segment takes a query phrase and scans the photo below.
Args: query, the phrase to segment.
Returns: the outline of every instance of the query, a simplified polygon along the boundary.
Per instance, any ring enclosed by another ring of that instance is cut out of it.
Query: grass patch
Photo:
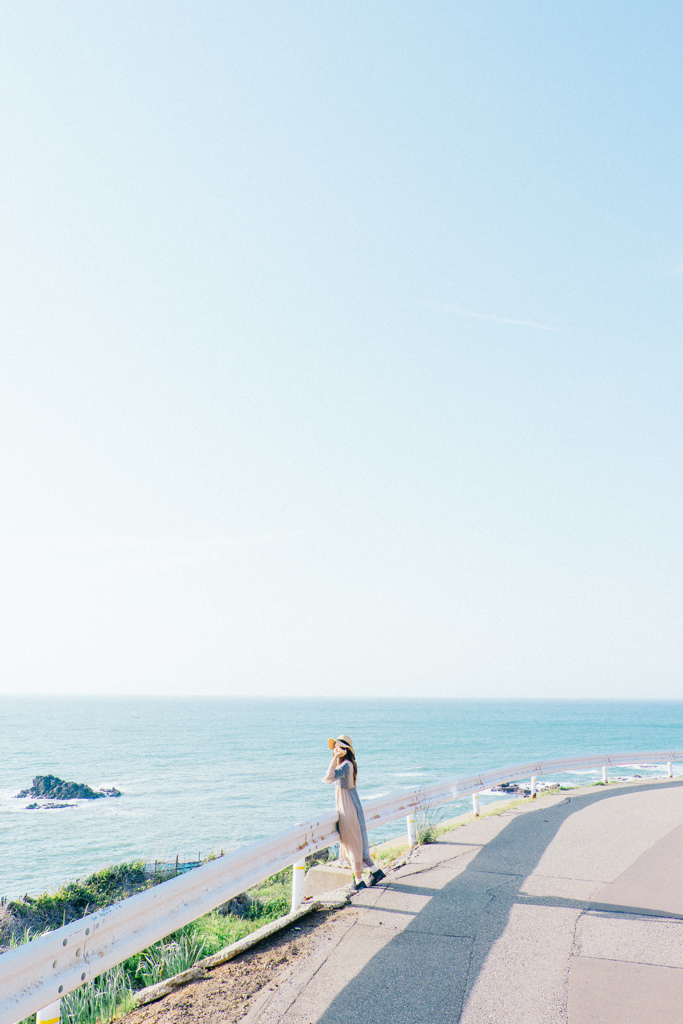
[[[259,917],[265,916],[279,909],[281,914],[289,913],[292,887],[293,866],[289,866],[250,889],[249,894],[258,905],[257,910]]]
[[[377,849],[373,848],[371,852],[374,862],[380,862],[384,867],[402,856],[409,850],[408,843],[404,842],[384,849]]]
[[[97,1022],[111,1022],[118,1016],[133,1008],[134,1004],[131,981],[125,970],[123,965],[118,965],[96,979],[82,986],[62,999],[61,1008],[61,1024],[97,1024]]]
[[[416,835],[418,845],[427,845],[436,842],[439,836],[439,825],[443,818],[443,811],[435,809],[432,805],[428,804],[419,808],[416,815]]]

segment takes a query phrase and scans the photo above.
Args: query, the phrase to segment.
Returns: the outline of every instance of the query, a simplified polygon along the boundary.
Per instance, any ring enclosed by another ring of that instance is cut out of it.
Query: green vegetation
[[[390,847],[384,847],[377,849],[372,849],[371,853],[374,861],[385,868],[400,857],[405,856],[409,848],[407,841]]]
[[[63,998],[61,1008],[61,1024],[94,1024],[113,1021],[118,1016],[133,1008],[134,1000],[130,978],[121,964]]]
[[[292,887],[293,867],[289,866],[250,889],[248,894],[262,907],[265,914],[274,914],[273,919],[289,912]]]
[[[438,838],[444,832],[439,830],[439,825],[443,818],[443,813],[439,810],[438,812],[431,804],[426,804],[417,811],[416,818],[416,831],[417,841],[419,845],[426,845],[436,842]]]
[[[83,881],[78,880],[67,883],[54,893],[44,893],[35,898],[27,896],[9,903],[0,926],[0,942],[7,944],[28,928],[32,933],[54,929],[150,887],[167,878],[169,874],[151,874],[146,871],[144,863],[140,861],[115,865],[95,873]]]
[[[243,898],[233,901],[234,913],[222,908],[201,917],[65,996],[61,1003],[62,1024],[106,1024],[133,1007],[137,990],[171,977],[290,911],[292,870],[291,866],[256,885]],[[75,920],[165,880],[170,874],[147,874],[142,862],[110,866],[86,879],[68,883],[54,893],[12,902],[6,908],[3,926],[7,941],[4,948],[13,948],[63,924]],[[20,1024],[36,1024],[34,1014]]]

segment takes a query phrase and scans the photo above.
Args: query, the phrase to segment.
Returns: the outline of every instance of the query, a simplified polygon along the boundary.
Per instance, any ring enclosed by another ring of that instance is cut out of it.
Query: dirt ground
[[[266,940],[234,960],[211,970],[207,978],[190,983],[158,1001],[130,1012],[120,1019],[121,1024],[208,1024],[237,1024],[251,1007],[254,996],[268,986],[274,986],[279,976],[300,958],[306,956],[314,933],[318,936],[335,912],[319,911],[301,919],[295,926]]]
[[[235,959],[210,971],[207,978],[191,982],[155,1003],[140,1007],[119,1018],[120,1024],[237,1024],[250,1010],[264,989],[276,990],[281,979],[309,955],[313,955],[356,917],[358,912],[348,900],[344,889],[326,893],[326,899],[336,906],[315,911],[299,920],[285,931],[276,934]],[[392,863],[392,869],[404,865],[404,857]],[[390,867],[385,865],[386,871],[390,874]]]

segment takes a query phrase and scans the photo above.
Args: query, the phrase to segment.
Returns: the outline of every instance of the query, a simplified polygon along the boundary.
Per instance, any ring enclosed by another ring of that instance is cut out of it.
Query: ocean
[[[328,700],[134,699],[34,698],[0,697],[2,729],[0,768],[0,896],[36,895],[115,863],[131,860],[191,860],[234,849],[333,808],[334,792],[320,781],[329,761],[328,738],[345,732],[353,738],[359,765],[358,789],[362,800],[405,787],[531,759],[599,752],[675,749],[683,746],[683,702],[633,701],[446,701]],[[60,810],[26,810],[29,800],[15,798],[36,776],[49,773],[96,788],[117,787],[123,796],[79,803]],[[611,776],[663,775],[663,765],[613,770]],[[373,843],[404,831],[403,821],[370,835]],[[444,817],[460,813],[471,806],[469,797],[440,809]],[[600,778],[596,771],[561,777],[575,783]]]

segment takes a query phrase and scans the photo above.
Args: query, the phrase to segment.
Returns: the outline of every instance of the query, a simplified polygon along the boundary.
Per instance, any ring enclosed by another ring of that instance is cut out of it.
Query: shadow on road
[[[483,845],[464,870],[439,888],[419,886],[419,875],[391,885],[390,890],[431,898],[408,925],[381,948],[335,998],[315,1024],[457,1024],[468,997],[492,947],[505,929],[512,907],[518,903],[605,910],[605,905],[579,900],[529,896],[520,891],[526,878],[532,873],[562,824],[573,814],[601,801],[639,792],[683,786],[683,781],[630,787],[626,790],[597,789],[593,793],[572,796],[553,806],[540,804],[534,813],[517,813],[500,833]],[[473,845],[456,841],[457,832],[444,836],[439,845],[446,857],[432,869],[436,872],[448,870],[444,863],[450,861],[446,847],[451,847],[455,858],[458,847]],[[385,923],[391,925],[392,914],[400,913],[388,898],[388,907],[378,906]],[[360,944],[371,929],[354,927],[348,937],[353,940],[356,933]],[[621,908],[632,913],[654,913],[644,908]],[[359,960],[363,962],[363,951],[359,947]]]

